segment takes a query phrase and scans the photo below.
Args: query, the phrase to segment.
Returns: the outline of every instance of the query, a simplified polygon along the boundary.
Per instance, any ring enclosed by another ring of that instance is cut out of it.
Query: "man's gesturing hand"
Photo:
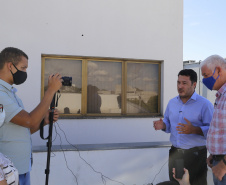
[[[157,121],[153,121],[153,126],[155,130],[165,130],[166,128],[166,126],[162,119],[161,119]]]
[[[184,119],[187,123],[188,124],[178,123],[178,126],[176,128],[179,134],[192,134],[193,132],[194,127],[190,121],[185,118]]]

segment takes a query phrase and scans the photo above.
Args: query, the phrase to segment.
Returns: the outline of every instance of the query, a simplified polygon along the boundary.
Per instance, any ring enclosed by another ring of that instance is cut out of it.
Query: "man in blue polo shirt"
[[[39,130],[40,124],[43,119],[46,126],[49,122],[49,107],[53,98],[54,94],[59,90],[62,85],[61,79],[61,75],[57,74],[49,76],[48,88],[41,102],[37,106],[36,108],[29,113],[24,110],[23,104],[21,100],[16,94],[16,89],[13,84],[19,85],[25,82],[27,77],[26,71],[28,66],[28,56],[22,51],[16,48],[8,47],[3,50],[0,54],[0,102],[3,106],[5,111],[5,119],[3,124],[0,128],[0,152],[9,157],[12,161],[19,172],[19,185],[30,185],[30,174],[32,157],[31,140],[31,134]],[[55,110],[54,117],[55,122],[58,118],[59,112]]]
[[[207,185],[207,165],[206,161],[207,155],[206,142],[206,138],[210,123],[212,118],[213,112],[213,106],[210,101],[199,95],[195,91],[196,86],[197,82],[197,75],[195,71],[191,69],[185,69],[180,71],[178,75],[177,88],[179,95],[169,101],[164,116],[163,120],[154,121],[154,125],[155,130],[162,130],[167,133],[171,133],[170,139],[172,146],[169,152],[169,176],[171,181],[174,181],[172,169],[175,168],[175,161],[179,159],[183,159],[184,163],[184,167],[189,170],[190,176],[190,181],[191,185]]]

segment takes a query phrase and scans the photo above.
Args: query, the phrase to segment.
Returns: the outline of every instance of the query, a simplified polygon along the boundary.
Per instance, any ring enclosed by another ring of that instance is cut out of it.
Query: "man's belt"
[[[183,149],[172,146],[171,148],[176,151],[179,152],[183,153],[188,152],[196,152],[201,150],[206,149],[206,146],[201,146],[195,147],[188,149]]]

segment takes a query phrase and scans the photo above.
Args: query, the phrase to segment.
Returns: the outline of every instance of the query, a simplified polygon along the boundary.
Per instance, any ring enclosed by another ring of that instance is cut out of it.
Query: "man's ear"
[[[11,71],[12,71],[12,63],[11,62],[7,62],[6,64],[8,69]]]
[[[222,68],[219,66],[217,66],[216,69],[218,73],[218,75],[222,75]]]
[[[192,84],[195,90],[196,88],[197,82],[193,82],[193,84]]]

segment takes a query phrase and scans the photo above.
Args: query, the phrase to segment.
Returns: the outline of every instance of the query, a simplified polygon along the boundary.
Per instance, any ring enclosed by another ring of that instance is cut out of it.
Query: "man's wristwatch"
[[[225,165],[226,165],[226,161],[224,157],[223,158],[222,160]]]

